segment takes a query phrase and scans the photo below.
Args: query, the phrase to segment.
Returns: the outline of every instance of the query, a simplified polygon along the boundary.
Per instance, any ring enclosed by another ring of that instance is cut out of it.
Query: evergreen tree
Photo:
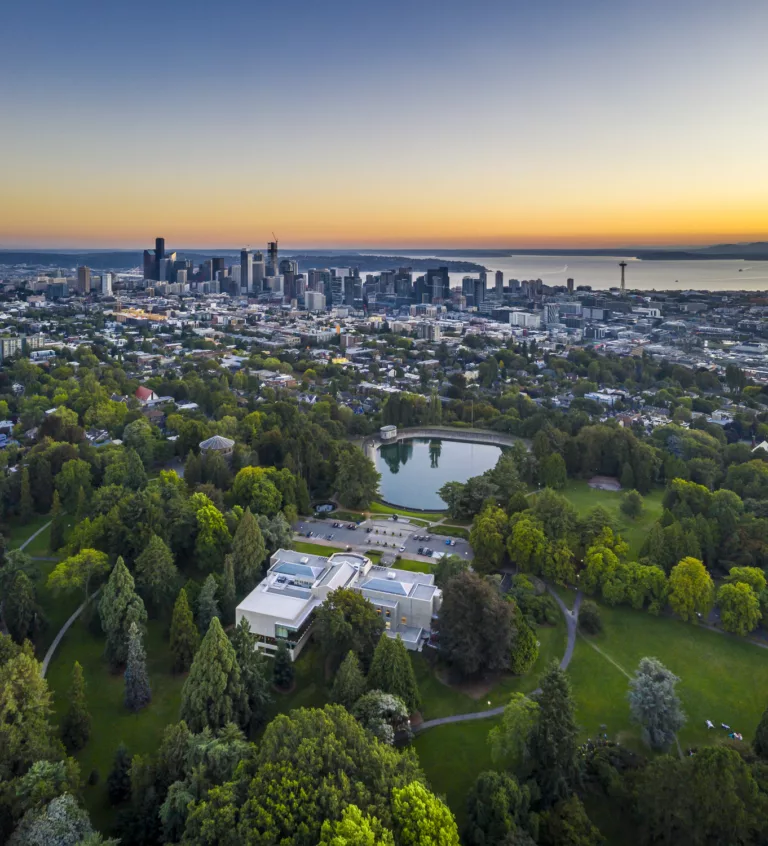
[[[112,769],[108,777],[107,784],[108,795],[110,804],[114,805],[119,804],[125,801],[130,797],[131,783],[130,778],[131,758],[124,744],[121,743],[116,752]]]
[[[419,708],[420,696],[411,659],[400,637],[392,639],[386,633],[382,634],[375,650],[367,680],[368,690],[380,690],[397,696],[403,700],[411,713]]]
[[[218,618],[214,617],[206,634],[193,660],[189,675],[182,690],[181,717],[193,732],[201,732],[206,726],[213,730],[219,729],[229,722],[234,722],[240,725],[246,724],[250,717],[247,700],[234,648],[224,633]]]
[[[271,682],[267,658],[262,652],[255,648],[255,639],[251,632],[248,621],[243,617],[232,633],[231,640],[241,673],[242,681],[247,697],[251,718],[251,728],[258,728],[266,719],[266,710],[272,699],[271,688]]]
[[[61,726],[61,736],[67,752],[71,754],[83,748],[89,739],[91,728],[91,717],[87,708],[86,693],[86,685],[81,664],[76,661],[73,666],[71,681],[68,697],[68,708],[63,718]]]
[[[516,626],[517,632],[513,646],[510,664],[510,670],[517,675],[522,675],[529,671],[537,660],[539,653],[539,646],[536,634],[521,614],[516,614]]]
[[[222,608],[223,618],[226,624],[234,622],[237,601],[236,587],[233,556],[230,554],[225,557],[224,566],[224,574],[221,591],[222,593]]]
[[[211,573],[206,579],[200,592],[197,605],[197,616],[198,628],[203,635],[208,631],[211,621],[215,617],[221,619],[221,614],[216,597],[218,586],[214,576]]]
[[[51,524],[49,538],[49,551],[54,552],[60,549],[64,542],[65,516],[62,510],[59,492],[55,490],[53,496],[53,502],[51,512]]]
[[[539,718],[531,733],[529,752],[533,767],[534,777],[539,786],[542,806],[546,809],[561,799],[566,799],[571,793],[577,773],[577,740],[578,730],[575,718],[575,708],[570,683],[564,671],[553,661],[541,680],[541,693],[539,697]]]
[[[753,748],[756,754],[764,760],[768,760],[768,707],[764,711],[758,724],[753,742]]]
[[[129,631],[128,656],[125,674],[125,706],[132,711],[137,711],[147,706],[151,700],[151,690],[146,665],[146,655],[143,647],[141,631],[135,622],[132,622]]]
[[[184,479],[190,491],[194,490],[198,484],[202,483],[202,459],[190,449],[185,464],[184,475]]]
[[[199,633],[195,625],[191,610],[188,603],[186,590],[182,587],[174,605],[170,634],[170,647],[173,657],[173,672],[185,672],[189,670],[200,641]]]
[[[343,705],[347,710],[351,710],[353,706],[366,690],[366,681],[361,669],[359,660],[355,652],[350,650],[340,667],[335,676],[330,696],[331,701]]]
[[[19,506],[19,512],[22,523],[26,523],[34,516],[34,505],[30,485],[29,469],[25,465],[22,470],[21,479],[21,486]]]
[[[87,516],[87,496],[84,487],[80,485],[77,496],[75,514],[75,524],[79,523]]]
[[[134,580],[120,556],[116,562],[99,602],[99,611],[102,627],[106,637],[105,655],[111,666],[114,669],[125,663],[128,656],[128,639],[131,625],[143,626],[147,620],[147,613],[143,602],[136,592]]]
[[[293,664],[288,650],[287,643],[284,639],[279,639],[274,659],[273,670],[273,679],[274,683],[277,687],[285,690],[291,687],[293,683],[295,672]]]
[[[3,614],[9,633],[16,642],[20,644],[26,639],[34,635],[38,618],[38,609],[34,585],[24,570],[18,570],[15,575],[5,595]]]
[[[232,544],[232,560],[236,585],[241,594],[246,594],[250,592],[260,579],[262,565],[266,557],[266,548],[264,538],[258,523],[248,506],[242,516],[235,532]]]
[[[164,541],[158,535],[153,534],[144,550],[137,558],[135,567],[136,579],[139,589],[146,600],[157,612],[166,608],[170,603],[174,594],[178,579],[178,571],[174,564],[173,553]]]

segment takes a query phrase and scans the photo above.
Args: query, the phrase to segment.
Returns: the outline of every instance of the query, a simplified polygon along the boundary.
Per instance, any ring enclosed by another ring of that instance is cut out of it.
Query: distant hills
[[[378,271],[407,265],[420,272],[439,266],[447,266],[451,272],[477,273],[485,268],[473,259],[519,255],[568,256],[617,256],[632,257],[648,261],[738,259],[749,261],[768,261],[768,240],[759,242],[711,245],[702,247],[665,248],[640,248],[634,247],[575,249],[500,248],[488,249],[419,249],[405,248],[394,250],[345,250],[281,251],[281,256],[295,258],[303,271],[310,267],[357,266],[366,271]],[[23,265],[69,269],[85,264],[95,270],[125,270],[142,266],[143,252],[139,250],[112,250],[55,251],[39,250],[0,250],[0,265]],[[199,263],[215,256],[223,256],[237,261],[239,250],[178,250],[178,254]]]

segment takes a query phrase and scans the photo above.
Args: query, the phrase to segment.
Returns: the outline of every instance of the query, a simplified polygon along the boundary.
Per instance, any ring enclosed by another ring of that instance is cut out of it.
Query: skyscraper
[[[89,267],[85,266],[80,266],[78,269],[78,292],[82,294],[89,294],[91,290],[91,272]]]
[[[503,296],[503,273],[501,270],[497,270],[495,274],[495,289],[497,297],[500,298]]]
[[[427,269],[426,282],[426,286],[431,302],[438,300],[447,301],[450,297],[450,280],[447,267]]]
[[[241,249],[240,260],[240,265],[241,269],[240,276],[240,280],[241,290],[247,292],[251,292],[253,287],[253,257],[248,248]]]
[[[143,257],[143,279],[148,280],[160,281],[161,277],[161,269],[166,258],[165,249],[165,240],[161,237],[157,237],[154,256],[151,251],[145,249]],[[172,261],[175,261],[175,252],[172,256]]]
[[[252,291],[257,294],[262,292],[264,289],[264,280],[266,275],[264,257],[262,251],[256,251],[253,255],[253,278]]]
[[[108,272],[103,272],[101,276],[101,294],[104,296],[113,296],[113,290],[112,285],[113,281],[113,277],[112,273]]]
[[[279,274],[278,265],[278,241],[276,240],[268,243],[268,254],[267,269],[266,276],[275,276]]]

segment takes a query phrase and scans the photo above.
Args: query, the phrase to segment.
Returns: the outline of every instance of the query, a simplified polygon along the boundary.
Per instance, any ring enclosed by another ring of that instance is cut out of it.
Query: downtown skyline
[[[396,2],[374,11],[352,3],[219,4],[137,3],[115,8],[80,0],[64,7],[49,0],[34,0],[6,11],[4,50],[0,54],[0,106],[6,119],[0,146],[4,203],[0,208],[0,248],[137,248],[161,230],[170,244],[214,249],[265,241],[274,229],[286,248],[529,248],[687,245],[765,239],[768,231],[768,170],[762,164],[768,137],[768,114],[762,92],[768,61],[760,40],[768,27],[768,7],[761,2],[620,4],[512,3]]]

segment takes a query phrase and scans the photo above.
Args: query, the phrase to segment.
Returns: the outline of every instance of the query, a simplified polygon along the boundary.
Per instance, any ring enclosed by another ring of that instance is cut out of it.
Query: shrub
[[[585,600],[580,607],[578,620],[579,626],[586,634],[597,634],[601,632],[603,627],[598,606],[593,600]]]

